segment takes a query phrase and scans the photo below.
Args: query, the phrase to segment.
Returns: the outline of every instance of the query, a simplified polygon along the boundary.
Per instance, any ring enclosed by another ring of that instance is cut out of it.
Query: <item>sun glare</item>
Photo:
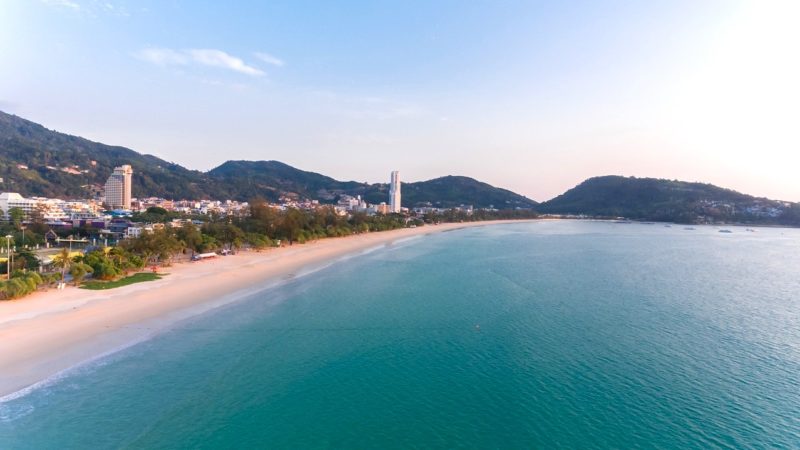
[[[708,58],[695,73],[687,74],[673,98],[670,114],[685,134],[684,138],[698,151],[724,152],[728,157],[746,164],[749,155],[767,156],[780,161],[784,168],[800,163],[797,125],[800,121],[800,84],[800,57],[800,29],[797,25],[800,14],[800,2],[785,1],[781,2],[756,2],[745,5],[716,34],[708,51]]]

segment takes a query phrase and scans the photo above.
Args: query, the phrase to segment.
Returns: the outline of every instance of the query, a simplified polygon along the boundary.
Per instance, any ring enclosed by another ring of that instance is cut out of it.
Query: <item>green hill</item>
[[[303,171],[277,161],[229,161],[207,173],[214,179],[220,181],[220,189],[232,198],[249,198],[258,194],[276,200],[278,195],[285,195],[316,199],[323,201],[333,201],[343,194],[354,195],[361,195],[370,203],[386,202],[388,198],[388,184],[379,183],[371,184],[352,181],[343,182],[317,173]],[[494,187],[471,178],[458,176],[448,176],[426,181],[402,184],[402,206],[410,207],[425,205],[440,207],[451,207],[463,205],[472,205],[476,207],[488,207],[493,206],[499,209],[520,208],[533,208],[536,202],[507,190]]]
[[[40,125],[15,116],[0,112],[0,176],[3,180],[0,190],[19,192],[24,195],[71,198],[89,197],[92,185],[103,185],[115,166],[130,164],[134,166],[133,187],[133,196],[163,196],[179,198],[207,198],[209,178],[204,173],[190,170],[150,155],[144,155],[123,147],[105,145],[82,138],[52,131]],[[71,169],[81,174],[68,173],[63,169]]]
[[[257,196],[262,196],[271,200],[276,200],[281,196],[316,199],[321,200],[333,200],[337,194],[356,190],[363,185],[356,182],[341,182],[329,177],[316,173],[301,170],[278,161],[229,161],[209,171],[208,175],[219,183],[219,188],[226,198],[232,198],[244,200]]]
[[[208,172],[194,171],[150,155],[144,155],[124,147],[111,146],[54,131],[20,117],[0,112],[0,175],[3,179],[0,190],[18,192],[24,195],[69,198],[86,198],[103,185],[114,167],[125,164],[133,165],[133,196],[138,197],[155,196],[176,199],[224,199],[247,200],[258,195],[274,201],[283,196],[314,199],[333,203],[341,194],[362,195],[373,204],[388,200],[388,185],[341,181],[316,173],[301,170],[277,161],[229,161]],[[410,207],[422,204],[444,207],[467,205],[503,208],[535,206],[535,202],[522,196],[469,178],[450,176],[417,183],[403,183],[403,205]]]
[[[537,208],[538,212],[609,217],[622,217],[639,220],[670,221],[685,223],[722,222],[798,224],[798,205],[751,196],[709,184],[660,179],[613,176],[603,176],[589,179],[553,199],[543,203]]]
[[[334,202],[343,194],[361,195],[370,203],[388,202],[388,183],[373,184],[336,180],[321,174],[301,170],[277,161],[229,161],[208,172],[200,172],[119,146],[111,146],[54,131],[19,117],[0,112],[0,191],[18,192],[24,195],[69,198],[86,198],[103,185],[115,166],[130,164],[134,167],[134,197],[156,196],[175,199],[224,199],[247,200],[258,195],[274,201],[283,196]],[[403,206],[410,207],[425,205],[445,208],[469,204],[477,208],[534,208],[540,212],[692,223],[717,222],[800,225],[800,205],[754,197],[708,184],[659,179],[610,176],[591,178],[552,200],[539,204],[523,196],[467,177],[448,176],[426,181],[403,184]]]
[[[481,208],[493,207],[498,209],[535,208],[538,203],[528,198],[504,189],[495,187],[468,177],[458,176],[447,176],[431,180],[412,183],[402,183],[403,206],[414,206],[428,203],[432,206],[445,208],[463,205],[470,205]],[[388,184],[385,193],[381,191],[381,195],[388,196]]]

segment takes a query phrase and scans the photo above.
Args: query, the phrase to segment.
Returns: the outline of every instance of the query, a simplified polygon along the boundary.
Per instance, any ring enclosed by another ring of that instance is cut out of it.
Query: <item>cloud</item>
[[[241,59],[231,55],[223,51],[215,49],[196,49],[176,50],[165,48],[147,48],[141,50],[134,55],[140,59],[161,66],[173,65],[186,66],[194,64],[225,69],[251,76],[263,76],[265,73],[261,70],[247,64]]]
[[[98,8],[104,13],[121,17],[130,17],[130,14],[124,4],[115,4],[109,1],[101,2],[95,0]]]
[[[131,15],[128,11],[123,2],[119,2],[114,0],[82,0],[79,2],[75,0],[39,0],[39,2],[50,7],[59,8],[63,10],[68,9],[80,14],[84,17],[95,19],[108,16],[125,17],[130,17]]]
[[[69,0],[42,0],[42,4],[43,3],[47,5],[70,8],[74,10],[79,10],[81,6],[77,3]]]
[[[174,50],[162,48],[146,48],[136,53],[136,55],[139,59],[159,65],[184,65],[189,64],[190,60],[186,54]]]
[[[194,49],[186,51],[195,62],[204,65],[228,69],[248,75],[253,76],[263,76],[264,72],[254,67],[246,65],[243,60],[228,54],[222,51],[213,49]]]
[[[281,67],[285,65],[284,61],[274,56],[267,53],[261,52],[254,52],[255,57],[264,62],[276,66]]]

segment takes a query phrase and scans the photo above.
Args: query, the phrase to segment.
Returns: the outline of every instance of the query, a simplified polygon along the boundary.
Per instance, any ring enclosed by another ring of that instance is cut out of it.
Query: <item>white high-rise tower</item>
[[[114,169],[114,171],[108,179],[105,186],[105,198],[107,206],[111,209],[123,209],[128,210],[131,208],[132,186],[132,175],[133,171],[131,165],[123,165]]]
[[[391,177],[389,190],[390,198],[390,209],[389,207],[391,213],[401,213],[401,184],[399,176],[399,171],[391,171]]]

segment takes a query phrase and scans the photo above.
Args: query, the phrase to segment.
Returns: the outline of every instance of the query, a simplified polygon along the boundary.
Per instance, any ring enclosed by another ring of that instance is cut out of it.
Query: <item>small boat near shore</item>
[[[730,230],[726,229],[722,229],[718,231],[721,233],[734,233]]]

